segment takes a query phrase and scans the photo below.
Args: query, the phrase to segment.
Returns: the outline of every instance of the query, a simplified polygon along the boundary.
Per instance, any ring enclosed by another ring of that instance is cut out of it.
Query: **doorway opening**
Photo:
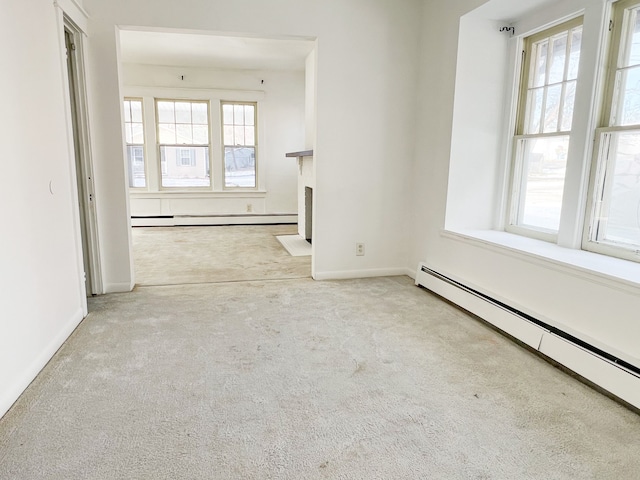
[[[312,37],[263,38],[208,32],[142,30],[134,27],[121,27],[119,37],[122,98],[129,194],[129,212],[131,217],[135,279],[137,284],[187,283],[215,281],[216,275],[206,267],[218,265],[228,278],[269,277],[311,276],[312,270],[312,252],[305,258],[282,258],[277,268],[276,261],[280,254],[293,256],[275,238],[296,234],[299,221],[311,239],[311,228],[299,214],[299,173],[295,163],[285,159],[288,151],[314,148],[307,139],[315,139],[315,110],[309,112],[310,79],[315,82],[314,68],[316,41]],[[193,269],[182,268],[189,262],[183,253],[200,251],[193,256]],[[153,274],[157,262],[160,273],[174,271],[170,278]],[[175,258],[183,258],[178,267],[170,262]],[[250,171],[250,181],[238,180]],[[224,263],[234,258],[232,268]],[[146,244],[151,250],[143,252]]]

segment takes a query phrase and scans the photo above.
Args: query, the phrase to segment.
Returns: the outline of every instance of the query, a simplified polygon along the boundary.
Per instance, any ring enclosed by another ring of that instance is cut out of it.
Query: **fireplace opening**
[[[305,239],[310,243],[312,243],[312,230],[313,208],[313,189],[310,187],[305,187],[305,227],[304,225]]]

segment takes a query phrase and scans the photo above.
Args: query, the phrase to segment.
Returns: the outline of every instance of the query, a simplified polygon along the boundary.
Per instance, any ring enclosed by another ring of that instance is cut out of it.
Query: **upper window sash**
[[[208,101],[188,100],[172,100],[156,99],[156,109],[158,144],[167,146],[198,145],[209,146],[209,105]]]
[[[640,72],[640,0],[621,0],[615,4],[613,20],[613,31],[612,48],[609,63],[609,71],[605,98],[603,126],[610,127],[640,125]]]
[[[524,42],[524,61],[518,112],[517,135],[532,135],[570,132],[572,122],[582,36],[582,16],[526,38]]]
[[[125,132],[125,141],[127,145],[144,145],[144,129],[143,114],[142,99],[134,98],[125,98],[123,104],[124,108]]]

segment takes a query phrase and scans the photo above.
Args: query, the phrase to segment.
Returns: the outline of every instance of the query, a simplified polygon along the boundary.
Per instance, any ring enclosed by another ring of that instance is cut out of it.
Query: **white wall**
[[[292,36],[317,39],[317,84],[316,197],[314,272],[317,278],[406,272],[406,252],[403,241],[408,224],[408,185],[411,175],[415,111],[416,67],[421,1],[361,0],[342,1],[280,0],[276,2],[245,0],[232,2],[187,0],[178,3],[171,1],[85,0],[84,5],[92,19],[89,52],[92,82],[90,86],[95,134],[95,159],[99,166],[100,199],[110,203],[109,212],[102,212],[102,230],[111,232],[109,238],[103,239],[103,254],[111,268],[106,274],[110,283],[119,284],[132,279],[128,259],[127,207],[123,188],[125,173],[123,168],[116,25],[158,28],[172,28],[241,33],[266,37]],[[355,242],[366,242],[366,257],[355,257]]]
[[[253,214],[295,214],[297,210],[297,168],[295,159],[284,158],[286,152],[298,150],[304,145],[305,117],[305,77],[303,71],[218,70],[209,68],[179,67],[123,64],[121,70],[124,96],[144,97],[145,107],[152,112],[154,108],[153,98],[184,98],[209,100],[211,108],[213,184],[216,192],[222,192],[222,152],[220,142],[220,123],[219,100],[258,101],[258,190],[264,193],[238,191],[221,193],[187,193],[134,190],[130,202],[131,216],[246,214],[249,208]],[[150,140],[151,135],[147,135],[147,162],[157,162],[157,152]],[[154,124],[147,121],[146,131],[154,130]]]
[[[626,262],[626,279],[618,281],[612,278],[614,267],[623,261],[612,261],[602,265],[611,265],[611,272],[574,267],[562,260],[557,261],[485,241],[476,241],[443,232],[446,217],[452,221],[447,227],[489,228],[493,222],[490,213],[494,199],[478,188],[468,187],[470,198],[465,198],[464,184],[471,180],[463,165],[457,164],[462,151],[468,156],[474,147],[459,144],[470,139],[479,144],[474,159],[465,168],[484,163],[493,169],[501,153],[484,134],[486,130],[483,123],[465,139],[455,135],[452,146],[452,129],[460,125],[454,116],[457,52],[460,17],[485,2],[477,0],[465,0],[454,3],[428,2],[424,11],[419,102],[420,117],[418,123],[421,134],[417,137],[414,200],[415,209],[414,240],[411,262],[425,261],[431,268],[441,271],[505,300],[527,312],[640,367],[640,324],[637,320],[640,309],[640,265]],[[477,45],[483,48],[482,57],[486,62],[498,65],[503,61],[493,57],[509,52],[497,41]],[[562,256],[580,258],[591,255],[594,262],[602,258],[585,252],[571,251],[555,246]],[[477,223],[459,213],[466,208],[477,208],[481,218]],[[491,97],[494,87],[490,84],[477,84],[478,95]],[[486,121],[494,127],[499,123],[492,111],[488,111]],[[477,176],[477,182],[499,182],[491,175]],[[465,68],[459,68],[458,74],[471,75]],[[486,97],[480,103],[489,109]],[[472,206],[474,201],[484,203],[479,207]],[[458,197],[448,199],[448,193]],[[500,215],[494,207],[493,215]],[[482,72],[477,80],[483,81]]]
[[[0,237],[0,415],[4,414],[80,321],[86,308],[83,282],[80,277],[81,263],[78,230],[78,211],[74,193],[74,162],[69,140],[66,76],[62,39],[62,12],[48,0],[8,0],[3,3],[3,13],[0,17],[0,53],[4,74],[0,76],[0,89],[6,93],[0,120],[0,139],[3,145],[2,166],[4,184],[0,192],[3,222]]]
[[[305,140],[304,147],[300,150],[313,150],[315,145],[316,127],[316,56],[315,49],[308,54],[305,63]]]

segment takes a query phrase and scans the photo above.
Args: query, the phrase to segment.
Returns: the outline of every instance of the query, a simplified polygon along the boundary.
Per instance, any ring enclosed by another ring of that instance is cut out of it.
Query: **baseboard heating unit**
[[[634,407],[640,408],[640,368],[557,328],[545,321],[511,306],[506,302],[461,281],[444,272],[438,272],[420,262],[416,275],[416,284],[433,292],[475,315],[562,365],[615,396]]]

